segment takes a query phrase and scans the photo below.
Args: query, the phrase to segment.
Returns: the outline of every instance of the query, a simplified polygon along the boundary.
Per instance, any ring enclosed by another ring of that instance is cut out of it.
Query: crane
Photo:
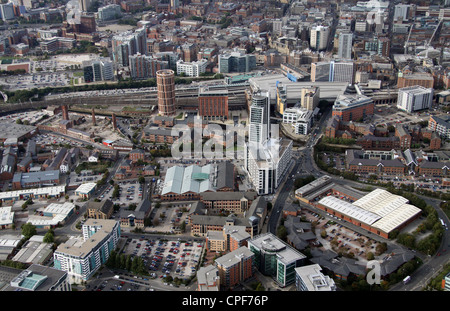
[[[414,20],[411,24],[411,25],[407,39],[405,42],[404,49],[404,54],[407,54],[407,49],[411,34],[414,27],[415,22]]]
[[[443,18],[441,18],[440,17],[439,22],[434,31],[429,41],[425,44],[426,52],[426,56],[428,59],[428,54],[429,48],[435,35],[441,24],[443,20]]]

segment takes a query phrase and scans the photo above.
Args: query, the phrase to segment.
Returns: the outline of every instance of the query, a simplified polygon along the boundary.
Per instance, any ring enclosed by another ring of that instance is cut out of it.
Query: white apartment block
[[[315,50],[322,50],[326,49],[328,42],[329,35],[330,31],[329,27],[319,25],[321,26],[313,26],[310,31],[310,47]]]
[[[399,89],[398,93],[397,108],[405,111],[411,113],[413,112],[431,108],[433,99],[433,88],[427,88],[420,86],[414,86],[412,87],[407,87]]]
[[[293,108],[288,108],[284,111],[283,116],[283,123],[291,124],[294,130],[295,134],[306,135],[308,134],[312,126],[313,120],[313,111],[302,108],[292,107]]]
[[[336,291],[336,286],[334,280],[328,276],[325,275],[321,272],[322,268],[317,264],[312,264],[314,265],[309,265],[295,268],[296,278],[296,287],[298,291]]]
[[[280,139],[269,139],[261,144],[245,144],[245,168],[246,168],[252,183],[259,195],[264,195],[274,193],[279,186],[288,169],[290,161],[292,158],[292,140]]]
[[[192,77],[199,77],[200,75],[201,74],[206,72],[206,69],[208,61],[204,59],[200,59],[202,60],[191,62],[185,62],[182,60],[178,60],[176,64],[177,64],[177,74],[183,73],[187,76]]]
[[[54,253],[54,268],[67,272],[71,283],[79,283],[88,280],[108,259],[110,254],[116,247],[120,237],[120,222],[112,220],[88,219],[82,227],[82,238],[73,238],[60,245]]]
[[[394,17],[394,21],[402,20],[403,21],[408,21],[411,13],[412,8],[413,10],[413,5],[407,4],[397,4],[396,6],[395,4],[394,14],[393,19]]]

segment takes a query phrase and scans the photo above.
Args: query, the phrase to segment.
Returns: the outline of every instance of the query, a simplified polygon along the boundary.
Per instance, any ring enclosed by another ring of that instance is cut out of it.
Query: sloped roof
[[[194,165],[186,167],[176,166],[170,167],[167,171],[163,188],[161,194],[164,195],[170,193],[181,194],[189,192],[198,193],[215,190],[212,183],[211,179],[213,171],[213,165],[201,166]]]

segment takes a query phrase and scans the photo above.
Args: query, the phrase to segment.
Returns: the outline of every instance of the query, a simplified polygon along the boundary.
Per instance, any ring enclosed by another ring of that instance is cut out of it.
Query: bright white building
[[[244,166],[248,173],[251,181],[256,190],[260,195],[273,193],[278,187],[287,170],[288,165],[292,154],[292,140],[279,139],[278,132],[273,131],[278,128],[271,129],[270,120],[270,97],[268,91],[263,91],[253,95],[249,118],[249,130],[248,141],[245,145],[244,156]]]
[[[334,280],[328,276],[323,274],[321,266],[317,264],[314,264],[295,268],[296,278],[296,287],[298,291],[336,291],[336,286]]]
[[[328,26],[324,26],[320,25],[318,26],[313,26],[310,31],[310,45],[311,49],[318,50],[325,50],[327,47],[330,30]]]
[[[312,126],[313,120],[313,115],[314,117],[313,111],[298,107],[291,107],[293,108],[288,108],[284,111],[283,116],[283,123],[291,124],[294,130],[295,134],[299,134],[304,135],[308,134]]]
[[[208,61],[204,59],[200,59],[202,60],[191,62],[185,62],[182,60],[178,60],[176,64],[177,64],[177,74],[183,73],[187,76],[192,77],[199,77],[200,75],[201,74],[206,72],[206,69]]]
[[[290,161],[292,158],[292,140],[270,138],[261,144],[249,143],[245,144],[245,167],[252,183],[259,195],[274,193],[287,173]]]
[[[14,223],[14,213],[12,210],[12,206],[6,206],[4,207],[0,207],[0,228],[4,229],[8,228],[12,228],[12,226]]]
[[[98,19],[102,21],[106,21],[120,18],[122,16],[121,7],[120,5],[116,4],[110,4],[105,6],[98,9]]]
[[[397,108],[405,111],[411,113],[413,112],[431,108],[433,99],[433,88],[427,88],[420,86],[414,86],[412,87],[407,87],[399,89],[398,92]]]

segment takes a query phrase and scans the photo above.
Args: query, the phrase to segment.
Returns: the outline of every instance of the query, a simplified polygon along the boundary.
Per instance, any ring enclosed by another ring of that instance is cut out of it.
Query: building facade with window
[[[82,227],[82,238],[72,238],[64,243],[60,244],[54,253],[54,268],[67,272],[69,276],[70,283],[80,283],[89,279],[108,259],[110,254],[117,246],[121,234],[120,223],[114,220],[110,220],[88,219]]]

